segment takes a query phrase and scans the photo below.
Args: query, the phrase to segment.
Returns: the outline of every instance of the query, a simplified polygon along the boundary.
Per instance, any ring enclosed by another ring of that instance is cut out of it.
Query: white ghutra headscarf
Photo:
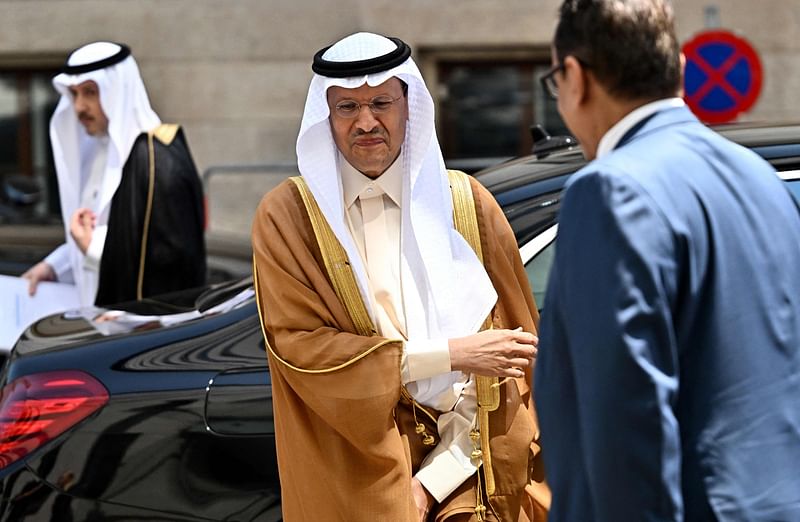
[[[108,143],[107,162],[103,176],[98,205],[94,210],[98,218],[97,227],[106,225],[111,200],[121,181],[122,171],[137,137],[142,133],[156,128],[162,122],[152,109],[136,63],[126,46],[110,42],[95,42],[79,48],[70,55],[63,72],[53,79],[53,86],[62,95],[50,122],[50,134],[58,182],[62,216],[65,228],[66,243],[47,258],[61,280],[69,280],[70,273],[79,290],[82,305],[94,304],[98,283],[97,270],[84,270],[84,256],[74,243],[69,231],[70,218],[80,205],[81,191],[81,152],[93,137],[88,135],[75,112],[69,88],[90,80],[98,85],[101,106],[108,120]]]
[[[299,169],[336,236],[348,255],[365,302],[370,302],[365,268],[346,222],[342,187],[337,166],[337,149],[331,132],[326,92],[330,87],[357,88],[364,84],[377,86],[396,76],[408,85],[407,97],[409,118],[402,150],[404,166],[401,229],[401,274],[409,340],[422,339],[447,339],[476,333],[496,302],[497,295],[483,266],[467,242],[454,228],[452,200],[446,171],[435,131],[433,102],[415,62],[409,57],[389,70],[346,77],[332,77],[315,74],[310,85],[296,148]],[[370,33],[358,33],[343,39],[324,51],[321,57],[329,63],[346,65],[351,62],[375,61],[398,50],[398,41]]]

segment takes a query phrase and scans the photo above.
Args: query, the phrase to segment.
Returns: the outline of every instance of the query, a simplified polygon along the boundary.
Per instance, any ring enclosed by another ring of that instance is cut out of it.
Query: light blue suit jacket
[[[771,167],[756,155],[707,129],[685,107],[658,112],[612,153],[586,166],[571,178],[561,209],[557,248],[540,326],[540,346],[535,376],[535,395],[541,427],[546,473],[554,494],[550,522],[735,521],[800,521],[800,210]]]

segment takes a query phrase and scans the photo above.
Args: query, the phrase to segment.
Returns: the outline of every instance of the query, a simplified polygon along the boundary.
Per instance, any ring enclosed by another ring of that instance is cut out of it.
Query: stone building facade
[[[49,104],[47,79],[74,46],[100,39],[127,42],[139,64],[154,107],[163,120],[183,124],[200,171],[225,165],[208,179],[213,229],[245,237],[260,193],[288,172],[282,167],[269,174],[231,173],[227,166],[293,164],[294,142],[311,73],[310,58],[317,49],[349,33],[364,30],[401,37],[411,45],[439,108],[439,132],[447,159],[521,154],[531,146],[526,128],[532,123],[545,123],[550,129],[560,129],[557,116],[540,91],[535,77],[549,66],[549,44],[559,0],[409,0],[402,2],[377,0],[0,0],[0,123],[0,168],[47,177],[46,121]],[[717,25],[746,37],[758,51],[764,70],[763,90],[753,109],[739,119],[773,121],[800,120],[796,93],[800,91],[800,40],[794,37],[800,29],[800,0],[719,0],[705,4],[687,0],[674,0],[679,36],[683,42],[705,28]],[[14,123],[14,118],[28,110],[31,115]],[[28,133],[11,145],[13,134]]]

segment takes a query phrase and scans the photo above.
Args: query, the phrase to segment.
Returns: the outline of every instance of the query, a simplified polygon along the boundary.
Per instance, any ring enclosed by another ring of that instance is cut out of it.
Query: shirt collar
[[[82,168],[86,168],[86,165],[93,161],[95,157],[100,154],[106,153],[108,149],[109,141],[108,135],[94,136],[86,134],[82,139],[80,143],[80,155]]]
[[[355,201],[363,190],[369,186],[376,185],[400,208],[402,199],[402,191],[403,169],[402,154],[400,154],[393,164],[382,174],[377,179],[372,179],[357,170],[339,153],[339,167],[342,183],[345,208],[349,208]]]
[[[612,151],[619,143],[628,131],[633,128],[636,124],[648,117],[660,111],[670,108],[684,107],[686,105],[682,98],[674,97],[648,103],[637,108],[629,113],[615,124],[604,134],[599,143],[596,155],[598,159]]]

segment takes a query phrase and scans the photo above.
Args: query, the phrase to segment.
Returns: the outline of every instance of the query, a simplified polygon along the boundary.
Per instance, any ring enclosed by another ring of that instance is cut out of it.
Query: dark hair
[[[628,99],[656,99],[675,96],[681,88],[680,49],[675,33],[673,12],[668,0],[564,0],[554,38],[555,53],[559,62],[571,54],[586,65],[594,76],[612,95]]]

